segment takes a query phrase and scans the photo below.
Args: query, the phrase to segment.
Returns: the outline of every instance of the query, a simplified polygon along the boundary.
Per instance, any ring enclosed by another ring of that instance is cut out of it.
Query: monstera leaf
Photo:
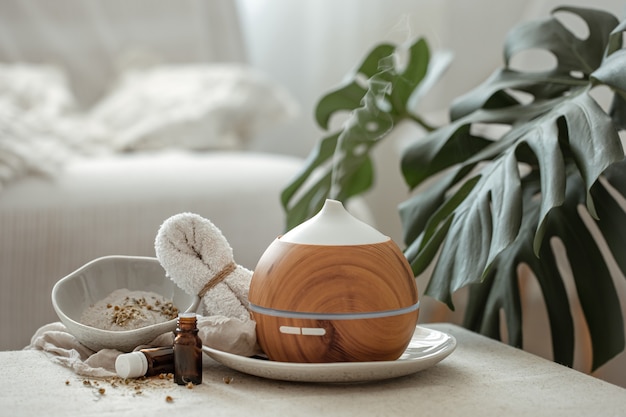
[[[415,99],[445,67],[430,59],[426,44],[422,39],[411,46],[407,65],[401,71],[392,58],[397,49],[386,44],[373,49],[347,85],[325,96],[318,105],[316,117],[324,128],[335,113],[350,112],[350,117],[340,131],[323,139],[309,157],[305,168],[282,193],[289,229],[317,212],[327,196],[344,201],[370,188],[374,174],[369,153],[401,120],[413,120],[430,130],[405,150],[400,163],[407,186],[416,190],[413,197],[402,203],[399,209],[404,231],[405,253],[417,277],[434,265],[425,293],[454,307],[451,294],[468,285],[471,293],[464,317],[466,327],[500,339],[502,310],[509,343],[521,348],[523,340],[518,269],[524,263],[539,283],[547,307],[555,362],[573,365],[574,328],[569,297],[559,254],[554,248],[560,245],[570,266],[577,302],[581,307],[591,337],[594,370],[624,349],[624,326],[619,300],[600,244],[603,240],[621,269],[626,275],[626,214],[614,196],[626,196],[626,164],[618,132],[626,128],[626,51],[622,45],[626,23],[603,11],[562,6],[546,19],[523,24],[511,30],[504,47],[505,65],[482,84],[452,104],[449,124],[433,130],[411,111]],[[538,49],[550,52],[557,60],[554,68],[541,72],[523,72],[508,65],[519,52]],[[557,19],[557,13],[572,13],[588,25],[589,35],[581,40]],[[595,101],[593,91],[603,85],[614,96],[607,112]]]
[[[405,50],[390,44],[381,44],[371,51],[352,75],[349,82],[323,97],[318,104],[316,111],[316,120],[322,128],[329,129],[331,116],[347,111],[351,115],[338,132],[333,133],[321,140],[305,162],[304,168],[282,192],[281,200],[287,214],[287,229],[290,229],[318,212],[328,197],[344,201],[367,190],[372,186],[374,175],[370,152],[401,120],[410,119],[429,129],[430,127],[411,112],[411,108],[440,75],[445,71],[450,58],[445,53],[431,59],[428,45],[424,39],[419,39]],[[406,55],[406,64],[402,66],[397,57]]]
[[[602,11],[563,7],[554,11],[575,13],[589,26],[589,38],[579,39],[555,17],[522,25],[511,32],[505,44],[506,66],[479,87],[454,103],[451,109],[451,124],[434,132],[407,150],[402,159],[402,167],[407,183],[414,188],[433,175],[441,173],[441,179],[403,204],[400,210],[408,248],[405,253],[417,275],[437,259],[426,292],[453,307],[450,295],[462,286],[471,285],[469,306],[465,316],[465,326],[493,337],[500,337],[500,309],[504,312],[510,344],[522,346],[521,315],[517,271],[520,264],[526,264],[534,274],[542,290],[549,316],[555,361],[569,365],[573,363],[574,333],[568,298],[563,277],[550,243],[554,238],[561,241],[570,265],[577,294],[591,336],[595,369],[624,349],[624,326],[620,305],[610,273],[597,242],[581,217],[581,209],[595,222],[620,266],[624,268],[626,235],[618,235],[613,228],[623,223],[625,216],[599,178],[610,168],[609,184],[620,193],[625,190],[624,156],[617,130],[624,127],[624,99],[626,95],[626,55],[620,44],[626,25]],[[546,49],[556,57],[556,67],[546,72],[521,72],[510,69],[507,64],[514,54],[530,48]],[[608,115],[589,94],[598,85],[608,86],[616,96]],[[509,130],[497,137],[472,136],[472,126],[479,126],[486,132],[489,125],[508,126]],[[517,91],[533,97],[530,101],[516,100]]]

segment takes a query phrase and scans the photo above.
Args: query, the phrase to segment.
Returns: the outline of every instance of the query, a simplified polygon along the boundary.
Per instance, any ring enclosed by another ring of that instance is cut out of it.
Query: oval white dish
[[[241,356],[217,350],[203,345],[203,351],[214,360],[232,369],[252,375],[270,379],[303,382],[321,382],[332,383],[363,382],[389,379],[409,375],[431,367],[450,355],[456,349],[456,339],[452,336],[440,331],[417,326],[411,341],[405,351],[400,358],[394,361],[352,362],[318,363],[293,363],[272,361],[261,358]]]

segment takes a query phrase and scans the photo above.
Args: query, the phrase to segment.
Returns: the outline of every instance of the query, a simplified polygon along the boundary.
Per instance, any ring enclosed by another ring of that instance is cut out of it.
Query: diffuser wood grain
[[[381,312],[402,309],[415,305],[418,299],[414,276],[403,254],[392,240],[381,243],[349,246],[313,245],[294,244],[276,239],[268,248],[261,258],[253,274],[249,294],[249,302],[262,307],[287,312],[333,314],[345,314]],[[320,362],[394,360],[400,356],[408,344],[414,331],[418,315],[416,311],[384,317],[324,320],[292,317],[280,317],[255,312],[254,317],[257,324],[257,336],[260,346],[271,359],[292,362]],[[324,335],[285,334],[279,330],[282,325],[297,329],[303,328],[324,329]]]

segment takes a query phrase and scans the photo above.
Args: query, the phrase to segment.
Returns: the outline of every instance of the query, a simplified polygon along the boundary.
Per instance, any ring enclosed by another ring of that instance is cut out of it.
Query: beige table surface
[[[457,326],[445,324],[427,326],[453,335],[457,340],[457,348],[451,355],[435,366],[406,377],[370,383],[348,384],[322,384],[285,382],[263,379],[233,371],[206,357],[202,384],[190,389],[154,377],[146,382],[125,385],[103,380],[87,380],[52,362],[39,351],[0,351],[0,367],[3,375],[0,381],[0,416],[217,416],[482,416],[626,416],[626,390],[470,332]]]

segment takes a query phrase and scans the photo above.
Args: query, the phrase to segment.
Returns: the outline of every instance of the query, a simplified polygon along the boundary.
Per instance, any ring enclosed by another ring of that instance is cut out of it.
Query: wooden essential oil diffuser
[[[396,360],[404,352],[414,333],[419,311],[418,294],[413,273],[404,255],[393,241],[373,228],[350,215],[339,201],[327,200],[323,208],[316,216],[275,240],[262,255],[253,274],[249,294],[250,307],[254,316],[259,345],[271,360],[287,362],[307,362],[311,363]]]

